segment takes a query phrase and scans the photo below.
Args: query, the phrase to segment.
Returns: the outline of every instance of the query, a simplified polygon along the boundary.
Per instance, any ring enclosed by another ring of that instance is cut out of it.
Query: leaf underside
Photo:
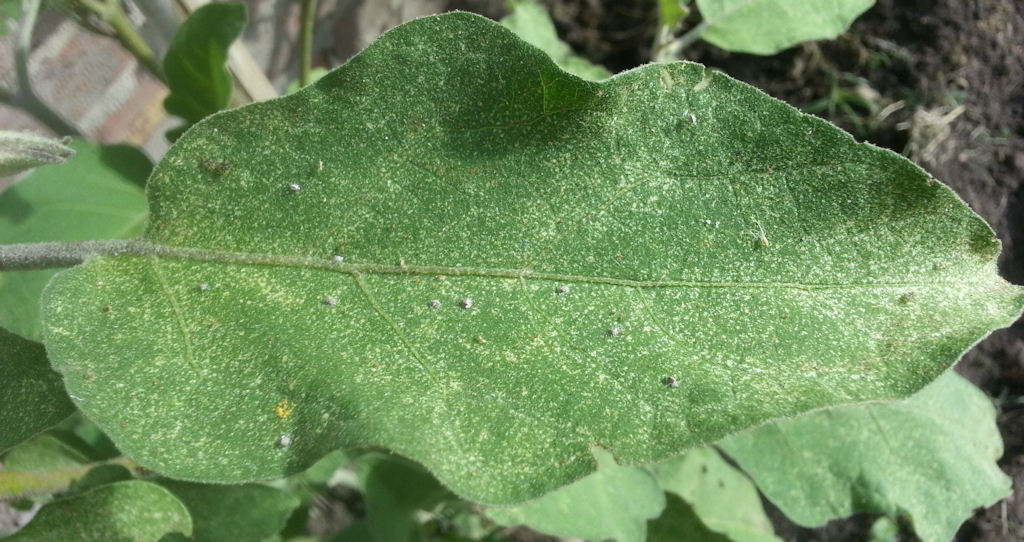
[[[859,513],[879,513],[891,516],[909,515],[919,537],[926,542],[951,541],[962,523],[978,508],[989,506],[1010,493],[1010,481],[995,463],[1002,454],[1002,439],[994,421],[996,416],[989,397],[951,370],[918,393],[903,401],[866,405],[838,407],[789,420],[782,420],[725,439],[718,444],[755,480],[761,491],[793,521],[806,526],[820,526],[831,520]]]
[[[1022,307],[1022,294],[997,276],[994,261],[999,249],[991,230],[947,188],[894,153],[871,147],[744,84],[690,63],[647,66],[595,83],[561,72],[546,56],[490,21],[466,13],[417,19],[390,32],[349,63],[292,96],[215,115],[196,126],[171,149],[148,183],[151,219],[138,254],[95,258],[54,278],[43,297],[48,353],[85,413],[137,462],[171,477],[235,483],[297,472],[338,447],[378,445],[421,462],[458,494],[484,503],[521,503],[594,471],[590,446],[603,446],[625,465],[656,461],[753,425],[828,405],[908,395],[932,380],[989,330],[1011,323]]]

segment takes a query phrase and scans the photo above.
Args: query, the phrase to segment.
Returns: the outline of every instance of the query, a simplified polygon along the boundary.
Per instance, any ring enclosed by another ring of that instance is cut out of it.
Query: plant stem
[[[706,21],[703,21],[692,28],[674,41],[672,46],[674,50],[678,52],[684,50],[696,41],[700,39],[709,26]]]
[[[119,0],[77,0],[77,5],[86,10],[95,14],[113,29],[115,38],[145,67],[160,80],[166,82],[161,63],[130,21]]]
[[[81,136],[80,132],[74,127],[68,123],[36,96],[32,88],[29,72],[28,63],[31,46],[32,36],[40,6],[40,0],[22,0],[22,16],[18,35],[15,47],[15,69],[18,87],[16,92],[5,88],[0,88],[0,101],[21,109],[29,113],[50,129],[59,135]]]
[[[0,271],[15,271],[70,267],[82,263],[91,256],[105,254],[116,254],[128,252],[132,252],[138,242],[130,240],[106,240],[102,241],[52,242],[0,245]]]
[[[312,63],[312,50],[313,36],[316,14],[316,8],[317,0],[301,0],[300,19],[300,57],[299,88],[307,86],[310,82],[310,78]]]

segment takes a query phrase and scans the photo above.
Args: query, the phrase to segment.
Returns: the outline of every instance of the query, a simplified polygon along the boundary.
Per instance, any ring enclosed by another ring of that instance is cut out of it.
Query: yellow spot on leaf
[[[287,399],[286,399],[277,403],[277,404],[274,410],[278,417],[283,419],[288,417],[292,411],[293,408]]]

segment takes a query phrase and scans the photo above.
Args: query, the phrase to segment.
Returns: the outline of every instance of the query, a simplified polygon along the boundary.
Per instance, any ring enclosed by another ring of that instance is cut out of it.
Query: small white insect
[[[616,337],[622,334],[623,330],[620,326],[612,326],[612,327],[608,329],[608,335],[612,337]]]
[[[438,300],[436,299],[430,301],[428,306],[432,309],[439,309],[442,307],[442,303]]]
[[[697,122],[697,120],[695,115],[691,113],[690,115],[689,113],[689,118],[692,124],[696,124]]]
[[[209,284],[205,283],[202,283],[197,286],[197,290],[200,291],[206,291],[210,288]]]
[[[663,382],[666,386],[671,388],[675,388],[679,387],[679,382],[677,378],[670,376],[665,378]]]
[[[293,193],[297,192],[301,190],[301,186],[297,183],[293,183],[288,185],[288,190]]]
[[[473,299],[469,298],[465,298],[460,301],[460,306],[461,306],[466,309],[468,309],[472,307],[474,302]]]
[[[569,293],[571,288],[567,285],[559,285],[555,290],[556,294],[561,295],[565,295]]]
[[[322,301],[324,305],[331,306],[335,306],[338,302],[337,298],[328,296],[329,297],[324,297]]]
[[[336,263],[343,263],[344,261],[344,257],[340,255],[336,255],[332,257],[332,261]]]
[[[277,447],[283,449],[288,448],[292,444],[293,440],[291,436],[287,434],[284,434],[279,437],[276,443]]]

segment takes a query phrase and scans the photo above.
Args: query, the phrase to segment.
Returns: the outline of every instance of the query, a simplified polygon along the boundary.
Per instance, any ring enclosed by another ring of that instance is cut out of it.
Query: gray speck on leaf
[[[338,302],[337,298],[328,296],[329,297],[324,297],[322,301],[324,305],[331,306],[335,306]]]
[[[623,331],[621,327],[617,326],[612,326],[612,327],[608,329],[607,334],[612,337],[616,337],[622,334]]]
[[[565,295],[569,293],[571,288],[567,285],[559,285],[555,290],[556,294],[561,295]]]
[[[284,434],[279,437],[276,443],[277,447],[283,449],[287,448],[291,445],[293,440],[291,436],[287,434]]]
[[[436,300],[431,300],[428,305],[430,309],[439,309],[442,307],[442,303],[440,301],[435,299]]]
[[[460,304],[463,308],[468,309],[472,307],[474,302],[472,298],[466,298],[462,300],[461,299]]]
[[[197,290],[200,291],[206,291],[210,288],[209,284],[205,283],[202,283],[197,286]]]

